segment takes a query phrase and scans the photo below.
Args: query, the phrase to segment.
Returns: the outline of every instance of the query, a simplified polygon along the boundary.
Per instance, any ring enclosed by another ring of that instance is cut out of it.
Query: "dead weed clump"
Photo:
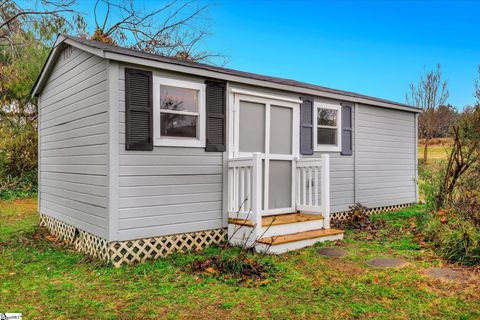
[[[372,220],[368,213],[369,208],[358,202],[354,205],[349,207],[350,211],[347,219],[342,221],[336,221],[334,226],[342,229],[362,231],[370,232],[375,234],[379,229],[385,226],[385,223],[383,219]]]
[[[276,270],[274,266],[271,262],[260,260],[255,254],[240,250],[236,248],[229,249],[221,249],[220,253],[210,256],[203,257],[195,259],[189,266],[190,271],[197,274],[216,277],[221,280],[233,280],[239,283],[266,285],[271,281],[267,279],[272,276]]]

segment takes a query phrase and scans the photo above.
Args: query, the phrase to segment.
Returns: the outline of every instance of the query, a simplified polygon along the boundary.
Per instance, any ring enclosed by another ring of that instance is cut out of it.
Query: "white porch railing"
[[[236,218],[252,220],[254,225],[261,226],[262,216],[262,167],[262,162],[263,156],[258,153],[254,153],[252,157],[248,158],[239,158],[228,161],[228,210],[230,218]],[[256,228],[258,235],[260,228]]]
[[[300,159],[296,161],[296,186],[297,190],[296,205],[297,210],[314,213],[321,212],[324,218],[324,224],[325,228],[330,228],[330,187],[330,177],[329,154],[324,154],[320,159],[308,158]]]
[[[263,180],[268,184],[269,179],[263,179],[263,162],[264,156],[259,153],[254,153],[252,157],[244,158],[238,158],[230,160],[228,164],[228,210],[230,218],[250,219],[255,226],[261,226],[262,216],[262,207],[264,191]],[[323,155],[320,159],[311,158],[295,160],[292,160],[292,165],[295,169],[295,176],[292,180],[296,196],[293,200],[296,210],[300,210],[306,212],[322,214],[324,218],[324,228],[330,228],[329,175],[329,155]],[[258,237],[261,233],[261,228],[256,228],[255,233]]]

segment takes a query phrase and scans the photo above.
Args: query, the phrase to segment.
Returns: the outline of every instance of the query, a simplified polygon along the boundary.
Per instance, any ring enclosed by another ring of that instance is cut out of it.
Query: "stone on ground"
[[[331,257],[343,257],[347,255],[348,254],[347,251],[344,250],[339,248],[320,248],[317,252],[319,255]]]
[[[408,263],[404,260],[399,258],[375,258],[368,261],[367,260],[367,265],[374,267],[382,268],[386,268],[399,267],[406,265]]]
[[[436,279],[452,281],[457,282],[461,282],[465,281],[469,278],[468,277],[464,272],[447,267],[443,267],[439,268],[435,267],[433,267],[426,270],[426,274],[431,278]]]

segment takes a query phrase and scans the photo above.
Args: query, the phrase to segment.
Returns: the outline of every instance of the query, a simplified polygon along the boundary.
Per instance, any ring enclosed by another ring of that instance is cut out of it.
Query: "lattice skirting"
[[[40,213],[40,225],[46,227],[52,235],[54,235],[59,239],[64,241],[69,244],[74,246],[75,249],[89,256],[105,261],[109,262],[108,245],[106,240],[98,236],[82,230],[80,230],[75,227],[55,218]]]
[[[180,234],[149,238],[129,241],[113,242],[110,245],[110,261],[114,266],[118,267],[124,264],[130,264],[136,262],[142,262],[148,259],[156,259],[160,257],[164,257],[175,252],[198,251],[212,244],[219,244],[226,241],[226,229],[214,229],[205,231]]]
[[[368,216],[369,215],[381,213],[383,212],[394,211],[402,209],[409,207],[415,203],[408,203],[406,204],[394,205],[381,207],[371,208],[367,211]],[[345,212],[341,212],[331,213],[331,220],[335,220],[339,221],[348,219],[351,212],[349,211],[343,211]]]
[[[175,252],[198,251],[212,244],[219,244],[226,241],[227,232],[226,229],[218,229],[156,237],[125,241],[106,242],[107,240],[95,235],[77,228],[59,220],[40,213],[40,225],[45,226],[49,231],[53,235],[69,244],[74,245],[75,249],[89,256],[111,263],[116,267],[120,267],[123,264],[131,264],[137,262],[143,262],[148,259],[156,259],[160,257],[164,257]]]
[[[76,236],[76,228],[70,225],[59,220],[46,215],[40,213],[40,225],[46,227],[52,235],[56,236],[59,239],[64,241],[69,244],[74,244]]]
[[[108,262],[110,259],[109,252],[108,247],[109,249],[109,244],[107,240],[93,234],[86,232],[82,230],[79,230],[79,235],[75,244],[75,249],[89,256]]]

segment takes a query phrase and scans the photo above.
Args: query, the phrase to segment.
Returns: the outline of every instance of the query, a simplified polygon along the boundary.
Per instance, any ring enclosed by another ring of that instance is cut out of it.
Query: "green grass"
[[[35,198],[0,204],[0,312],[23,312],[25,319],[68,319],[91,318],[101,319],[172,318],[244,319],[259,318],[289,319],[294,318],[327,319],[361,319],[366,318],[389,319],[474,319],[480,318],[480,294],[477,283],[460,284],[431,281],[422,274],[426,267],[443,264],[432,252],[419,246],[410,231],[421,211],[420,207],[379,216],[387,220],[387,225],[374,240],[369,240],[368,234],[360,232],[347,232],[345,241],[340,244],[350,254],[344,259],[327,259],[316,254],[316,249],[323,244],[279,256],[261,256],[257,257],[275,265],[276,273],[271,276],[267,285],[249,284],[240,285],[231,280],[220,280],[211,276],[198,276],[185,271],[185,265],[202,254],[178,254],[166,259],[118,269],[95,262],[42,237],[34,239],[37,220],[35,212]],[[379,256],[403,257],[409,261],[408,267],[393,270],[375,269],[366,266],[366,260]],[[210,247],[203,255],[215,254],[219,249]],[[232,255],[236,249],[229,249]]]

